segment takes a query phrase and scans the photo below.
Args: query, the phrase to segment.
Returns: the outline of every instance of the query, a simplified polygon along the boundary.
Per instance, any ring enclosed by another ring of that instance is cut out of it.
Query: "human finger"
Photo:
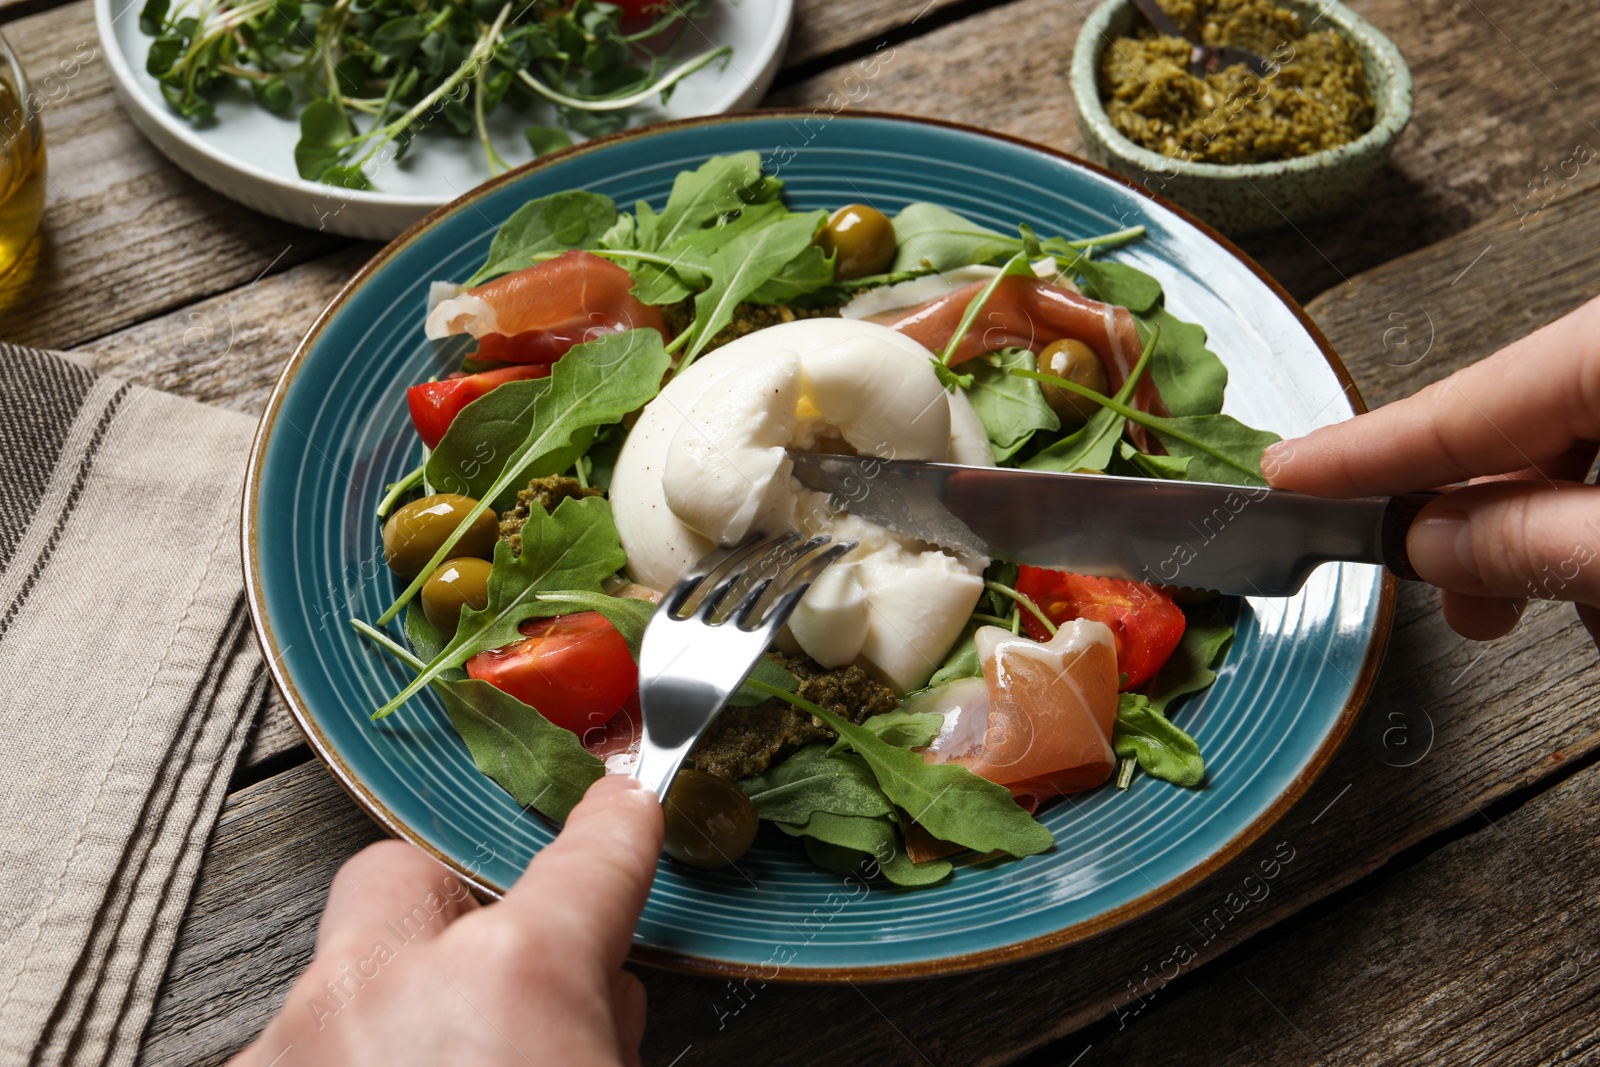
[[[1578,614],[1585,627],[1594,641],[1598,650],[1600,650],[1600,606],[1579,603],[1581,604],[1576,605]]]
[[[407,943],[433,939],[459,916],[479,907],[459,876],[414,846],[398,840],[385,840],[370,845],[345,862],[334,878],[317,932],[316,955],[336,954],[345,948],[362,953],[369,952],[375,942],[400,939]]]
[[[647,992],[639,977],[626,969],[620,969],[612,982],[612,997],[619,1050],[623,1063],[635,1067],[640,1063],[639,1049],[645,1032],[647,1016]]]
[[[1271,485],[1319,495],[1344,497],[1401,493],[1534,466],[1566,452],[1576,441],[1600,438],[1600,303],[1598,298],[1483,360],[1390,405],[1270,448],[1262,462]]]
[[[663,814],[655,794],[630,776],[608,775],[595,782],[571,813],[556,840],[540,852],[506,895],[502,907],[533,922],[552,935],[577,937],[598,955],[598,961],[607,972],[622,965],[631,945],[632,935],[653,879],[663,837]]]
[[[1526,608],[1527,600],[1521,597],[1480,597],[1443,590],[1441,594],[1442,613],[1448,625],[1457,633],[1471,640],[1482,641],[1494,640],[1509,633],[1515,628]]]
[[[1600,488],[1576,483],[1543,484],[1515,481],[1481,483],[1450,491],[1424,508],[1407,534],[1407,553],[1420,578],[1446,590],[1478,597],[1530,597],[1600,603]]]

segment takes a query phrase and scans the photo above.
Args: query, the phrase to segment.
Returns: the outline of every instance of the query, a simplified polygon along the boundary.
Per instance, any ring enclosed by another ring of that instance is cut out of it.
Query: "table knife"
[[[1406,532],[1420,509],[1438,494],[1426,493],[1387,498],[1329,499],[1265,487],[893,460],[790,450],[794,475],[805,487],[829,494],[831,506],[969,558],[986,557],[1083,573],[1243,595],[1292,596],[1316,567],[1335,560],[1381,565],[1402,578],[1417,579],[1406,555]]]

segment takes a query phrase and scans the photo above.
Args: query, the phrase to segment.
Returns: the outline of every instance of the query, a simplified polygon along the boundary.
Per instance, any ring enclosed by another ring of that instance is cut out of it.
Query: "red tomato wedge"
[[[1079,618],[1105,623],[1115,636],[1117,668],[1128,676],[1122,689],[1133,690],[1147,681],[1163,666],[1181,640],[1187,621],[1181,609],[1168,595],[1153,585],[1126,580],[1089,576],[1022,565],[1015,588],[1031,599],[1057,625]],[[1041,641],[1049,638],[1044,626],[1026,610],[1021,617],[1028,634]]]
[[[951,358],[951,365],[1007,347],[1026,347],[1037,353],[1052,342],[1071,338],[1089,345],[1102,360],[1112,392],[1121,388],[1137,364],[1142,348],[1132,314],[1125,308],[1096,301],[1044,280],[1017,275],[1003,277]],[[979,280],[899,315],[886,324],[936,352],[949,343],[970,302],[989,283]],[[1134,392],[1131,406],[1161,417],[1170,414],[1147,370]],[[1142,451],[1152,450],[1144,428],[1130,425],[1130,436]]]
[[[622,635],[598,612],[583,612],[546,619],[531,620],[518,627],[524,638],[509,645],[472,656],[465,665],[470,677],[486,681],[539,711],[549,721],[579,735],[609,722],[637,690],[637,667]]]
[[[506,382],[549,376],[551,368],[549,363],[541,364],[520,364],[474,374],[457,374],[435,382],[424,383],[407,388],[407,402],[412,421],[419,435],[430,449],[436,448],[456,416],[470,403]]]
[[[478,358],[507,362],[553,362],[574,345],[607,333],[636,328],[653,328],[666,337],[666,325],[659,309],[641,302],[631,294],[632,279],[627,269],[582,250],[570,250],[552,259],[509,274],[440,301],[429,312],[425,326],[426,336],[434,340],[465,333],[479,339]]]

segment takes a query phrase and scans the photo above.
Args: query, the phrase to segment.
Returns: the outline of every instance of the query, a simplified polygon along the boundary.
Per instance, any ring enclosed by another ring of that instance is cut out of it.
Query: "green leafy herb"
[[[1194,416],[1220,413],[1228,375],[1224,364],[1206,345],[1206,332],[1202,327],[1179,320],[1161,306],[1138,319],[1139,333],[1146,339],[1159,332],[1159,339],[1153,352],[1150,372],[1169,411],[1175,416]]]
[[[214,99],[228,86],[248,86],[259,104],[276,114],[291,111],[295,98],[309,96],[295,157],[300,176],[350,188],[370,188],[368,172],[400,158],[424,129],[477,137],[492,171],[507,167],[490,138],[487,118],[503,105],[521,111],[537,100],[554,111],[562,126],[534,125],[525,136],[536,155],[570,143],[570,133],[593,135],[621,128],[628,109],[657,96],[664,100],[684,77],[732,54],[729,48],[712,48],[684,61],[675,56],[681,45],[702,39],[686,25],[703,8],[699,0],[676,2],[644,26],[624,25],[622,8],[593,0],[484,0],[456,5],[427,0],[309,3],[293,0],[149,0],[139,14],[140,31],[154,38],[146,65],[171,107],[193,121],[215,115]]]
[[[467,287],[476,286],[492,278],[527,267],[540,260],[544,252],[597,248],[601,237],[616,220],[618,211],[610,197],[582,190],[560,192],[530,201],[515,211],[496,231],[485,265],[466,282]]]
[[[591,443],[595,427],[613,423],[654,397],[669,362],[659,334],[649,328],[606,335],[574,347],[556,363],[549,378],[505,384],[463,408],[428,461],[428,481],[444,490],[465,493],[480,501],[377,623],[386,626],[420,589],[427,576],[445,559],[476,516],[529,479],[566,471]]]
[[[1278,440],[1278,435],[1246,426],[1229,416],[1211,415],[1165,418],[1141,411],[1061,377],[1013,368],[1009,373],[1049,383],[1086,398],[1155,433],[1174,455],[1192,459],[1187,471],[1191,479],[1235,484],[1266,485],[1259,468],[1265,446]]]
[[[897,272],[925,268],[943,271],[974,264],[984,264],[1019,252],[1020,240],[976,224],[954,212],[931,203],[918,202],[907,205],[892,219],[897,245],[896,258],[890,269]]]
[[[1134,758],[1145,773],[1183,787],[1196,787],[1204,781],[1204,763],[1195,740],[1175,725],[1142,694],[1124,693],[1120,698],[1113,730],[1113,749],[1121,759]]]
[[[540,713],[486,682],[462,677],[435,676],[429,683],[444,703],[456,732],[460,735],[479,770],[500,784],[518,803],[558,820],[565,819],[589,786],[604,773],[602,761],[587,751],[574,733],[549,722]],[[426,664],[379,631],[356,620],[356,629],[416,671],[424,670]],[[409,620],[422,614],[416,610],[408,613],[408,635],[417,639]]]
[[[1036,371],[1035,355],[1027,348],[1010,348],[971,363],[973,382],[967,390],[967,396],[984,427],[994,461],[999,465],[1011,458],[1037,431],[1056,431],[1060,425],[1059,419],[1046,400],[1039,382],[1008,374],[1012,366]]]
[[[1095,297],[1103,302],[1124,306],[1135,315],[1141,315],[1151,310],[1162,299],[1163,289],[1157,280],[1141,271],[1121,263],[1096,261],[1085,258],[1077,262],[1075,269],[1089,284]]]
[[[1178,648],[1140,694],[1122,693],[1113,732],[1113,746],[1119,758],[1134,759],[1146,773],[1184,787],[1198,786],[1204,780],[1204,763],[1195,739],[1169,720],[1166,709],[1180,697],[1203,690],[1215,682],[1214,666],[1234,634],[1224,615],[1219,600],[1185,609],[1186,627]]]
[[[695,321],[691,329],[692,338],[679,365],[680,371],[694,360],[716,334],[731,322],[737,307],[768,282],[810,245],[813,237],[825,220],[825,213],[816,211],[779,217],[767,225],[742,231],[714,250],[706,259],[707,286],[695,296]]]
[[[739,786],[751,799],[759,816],[770,821],[803,824],[816,812],[869,817],[894,816],[894,808],[865,764],[849,753],[830,754],[827,742],[815,742],[799,749],[787,758],[759,775],[742,780]]]
[[[932,689],[962,679],[982,676],[981,664],[973,635],[975,628],[969,625],[967,632],[957,644],[943,665],[934,673],[925,689]]]
[[[879,874],[892,884],[906,888],[935,884],[949,876],[954,867],[947,859],[936,859],[920,864],[913,864],[899,844],[895,825],[886,819],[858,819],[819,814],[814,822],[798,827],[779,823],[781,829],[793,836],[801,835],[809,858],[818,865],[843,877],[854,875],[869,878]],[[851,841],[867,847],[852,847],[834,841]]]
[[[770,695],[781,697],[810,712],[835,731],[868,764],[884,793],[936,838],[982,852],[1002,851],[1018,857],[1036,854],[1054,846],[1051,832],[1016,804],[1009,791],[955,764],[929,764],[913,752],[890,745],[872,732],[798,696],[772,689]]]
[[[869,717],[859,724],[862,728],[875,734],[884,742],[898,748],[913,749],[924,747],[930,744],[940,731],[944,722],[943,716],[935,713],[911,713],[901,708]],[[849,746],[841,740],[835,742],[831,752],[839,752]]]
[[[446,669],[461,667],[470,656],[520,640],[519,625],[528,619],[559,613],[559,607],[541,603],[536,594],[549,591],[598,590],[602,581],[625,563],[608,502],[599,497],[563,500],[552,513],[532,508],[522,531],[522,552],[514,555],[508,542],[498,542],[488,581],[488,597],[484,610],[463,607],[456,632],[410,684],[376,711],[374,718],[385,717]]]

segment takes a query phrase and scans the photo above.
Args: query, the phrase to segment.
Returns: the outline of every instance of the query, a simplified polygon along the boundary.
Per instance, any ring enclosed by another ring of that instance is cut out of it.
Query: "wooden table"
[[[649,1064],[775,1063],[970,1064],[1546,1063],[1600,1059],[1600,770],[1596,654],[1567,606],[1537,605],[1513,637],[1482,647],[1457,638],[1440,622],[1433,593],[1405,588],[1374,705],[1311,794],[1244,857],[1160,912],[1056,955],[976,975],[887,986],[820,988],[748,987],[646,970],[652,1010],[644,1057]],[[1250,239],[1244,245],[1312,310],[1373,405],[1407,394],[1573,308],[1600,289],[1600,166],[1560,167],[1580,145],[1600,145],[1600,68],[1592,60],[1597,19],[1588,0],[1358,0],[1352,5],[1396,40],[1416,75],[1415,121],[1361,205],[1332,221]],[[238,208],[189,180],[141,139],[112,98],[87,0],[0,0],[0,19],[37,85],[54,75],[44,117],[52,147],[50,205],[36,263],[0,287],[0,338],[81,352],[98,368],[234,409],[255,413],[306,325],[375,247],[300,230]],[[141,1054],[145,1064],[221,1062],[260,1028],[308,957],[327,884],[341,861],[380,833],[313,759],[280,705],[262,718],[236,775]],[[871,53],[885,61],[858,106],[955,118],[1072,151],[1080,147],[1067,88],[1068,56],[1090,0],[801,0],[794,38],[771,102],[834,108],[852,64]],[[1371,741],[1400,712],[1427,755],[1403,768]],[[1262,892],[1241,896],[1245,877],[1272,852],[1293,856]],[[1221,935],[1197,937],[1199,922],[1224,913]],[[1173,962],[1180,943],[1197,952],[1186,966]]]

